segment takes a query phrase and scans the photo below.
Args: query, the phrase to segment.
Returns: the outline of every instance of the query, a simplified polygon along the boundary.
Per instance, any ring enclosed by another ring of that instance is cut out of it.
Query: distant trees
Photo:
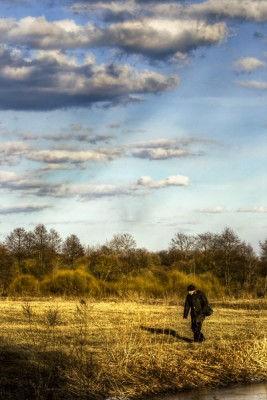
[[[10,252],[16,259],[20,268],[22,261],[23,260],[28,257],[28,243],[26,230],[23,228],[15,228],[11,234],[7,236],[5,241],[5,245]]]
[[[104,246],[98,250],[92,252],[89,258],[89,271],[96,277],[100,280],[104,282],[110,281],[114,281],[119,278],[122,268],[120,259],[118,255],[114,253]]]
[[[17,271],[18,269],[13,256],[12,255],[12,254],[4,244],[0,244],[0,283],[1,293],[3,294],[7,292],[7,289],[13,278],[17,275]]]
[[[229,228],[225,228],[222,233],[214,236],[213,244],[215,265],[215,271],[217,276],[224,279],[225,287],[229,290],[231,282],[235,276],[237,271],[240,267],[240,262],[241,242],[237,235]]]
[[[169,251],[173,258],[172,265],[184,272],[190,273],[194,275],[205,272],[211,271],[218,277],[225,286],[228,293],[244,286],[251,288],[255,282],[255,277],[257,269],[258,261],[254,251],[250,245],[242,242],[232,229],[226,227],[221,234],[213,234],[208,232],[195,236],[191,236],[181,233],[176,233],[174,237],[170,242]]]
[[[233,230],[227,227],[219,234],[207,232],[193,236],[178,231],[171,240],[168,249],[154,252],[137,247],[134,237],[128,233],[121,233],[114,235],[106,244],[93,247],[86,247],[82,245],[77,235],[71,233],[64,241],[55,229],[48,230],[43,224],[39,224],[30,232],[21,227],[14,229],[0,246],[0,285],[2,292],[19,293],[39,293],[76,294],[80,291],[84,293],[107,293],[116,292],[118,287],[136,291],[138,286],[152,293],[164,293],[169,290],[174,291],[181,287],[187,280],[196,281],[201,277],[208,279],[205,287],[218,286],[218,282],[225,287],[227,294],[234,294],[243,292],[256,294],[258,289],[263,290],[267,283],[267,239],[260,243],[260,256],[256,255],[251,245],[243,242]],[[84,287],[82,282],[84,278],[87,282]],[[93,284],[95,289],[89,289]]]
[[[196,271],[199,272],[204,272],[212,270],[214,266],[214,234],[213,234],[209,232],[205,232],[207,233],[199,234],[196,236],[195,247],[195,255]]]
[[[171,240],[170,247],[169,245],[169,250],[172,251],[177,252],[177,255],[178,253],[180,259],[184,259],[185,260],[190,258],[195,247],[195,241],[196,241],[195,237],[184,234],[185,233],[177,232]]]
[[[85,256],[85,252],[83,247],[80,242],[79,238],[75,235],[73,234],[69,236],[68,236],[64,242],[63,241],[62,250],[62,254],[65,261],[68,265],[73,265],[74,261],[81,257]]]
[[[261,277],[264,277],[264,285],[261,286],[261,290],[258,293],[259,296],[264,297],[267,295],[267,239],[264,241],[259,243],[260,247],[260,254],[259,269],[259,273]]]
[[[132,251],[136,248],[136,244],[135,240],[132,235],[131,235],[127,233],[121,233],[113,236],[113,238],[109,241],[107,245],[112,251],[120,254],[124,256],[126,256]]]
[[[29,273],[33,274],[37,277],[43,276],[53,270],[53,264],[61,250],[61,243],[62,241],[58,233],[52,228],[49,232],[44,225],[40,224],[35,227],[34,232],[28,232],[23,228],[17,228],[12,231],[11,234],[6,237],[5,244],[7,248],[16,260],[21,273]]]
[[[266,277],[267,275],[267,239],[264,241],[259,243],[260,247],[260,260],[259,267],[260,265],[259,271],[261,275]]]

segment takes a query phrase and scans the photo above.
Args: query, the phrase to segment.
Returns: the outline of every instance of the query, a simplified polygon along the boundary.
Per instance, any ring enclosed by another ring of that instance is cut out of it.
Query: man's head
[[[196,287],[193,285],[189,285],[187,288],[188,293],[191,295],[193,295],[195,293]]]

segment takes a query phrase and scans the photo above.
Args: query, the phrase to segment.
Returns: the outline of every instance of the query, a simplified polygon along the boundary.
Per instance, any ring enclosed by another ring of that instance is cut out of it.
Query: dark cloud
[[[82,25],[70,19],[49,21],[44,17],[29,17],[18,19],[0,19],[1,42],[0,51],[0,110],[51,110],[74,107],[90,107],[94,105],[105,107],[143,101],[142,95],[158,93],[174,89],[179,83],[179,77],[160,74],[150,70],[136,71],[133,66],[113,62],[98,65],[90,51],[97,51],[103,48],[107,49],[107,55],[114,57],[114,50],[129,57],[133,55],[139,55],[155,64],[159,61],[164,62],[174,60],[181,62],[195,49],[217,45],[227,38],[228,30],[226,22],[208,22],[211,15],[228,18],[239,18],[261,22],[267,20],[267,3],[260,0],[233,0],[230,7],[228,0],[215,1],[211,0],[200,3],[137,0],[126,2],[91,1],[71,2],[60,2],[57,6],[67,6],[71,4],[72,8],[92,10],[93,14],[89,13],[88,23]],[[121,13],[131,14],[133,18],[124,18],[123,22],[100,24],[97,18],[98,12],[111,13],[115,16]],[[110,139],[105,135],[91,138],[81,135],[77,140],[95,143]],[[74,53],[79,49],[84,49],[84,59]]]
[[[0,215],[17,214],[26,213],[24,214],[40,212],[48,208],[50,208],[50,206],[46,205],[16,205],[12,206],[0,207]]]
[[[262,40],[267,41],[267,34],[265,33],[263,33],[259,31],[255,31],[254,33],[254,37],[257,39],[261,39]]]
[[[176,76],[167,76],[151,71],[146,70],[138,73],[129,65],[117,65],[113,63],[109,65],[96,65],[90,60],[81,66],[73,57],[69,57],[60,52],[38,52],[34,58],[25,60],[20,54],[14,54],[3,49],[0,53],[0,108],[18,110],[49,110],[72,107],[89,107],[95,103],[112,103],[126,100],[131,101],[131,97],[135,94],[160,93],[174,88],[180,82]],[[91,74],[86,73],[89,69]]]
[[[267,5],[265,0],[232,0],[230,3],[229,0],[208,0],[199,2],[172,0],[146,0],[124,1],[107,1],[78,1],[73,3],[69,10],[76,13],[95,13],[107,21],[120,21],[129,19],[140,18],[151,16],[161,18],[168,16],[173,19],[186,17],[197,18],[213,21],[218,21],[218,19],[225,19],[251,20],[264,23],[267,19]]]
[[[44,135],[43,138],[47,140],[58,142],[63,141],[76,141],[84,143],[96,144],[100,142],[104,142],[106,143],[110,141],[110,140],[114,138],[112,135],[91,135],[84,133],[80,133],[76,134],[74,133],[65,133],[67,134],[63,134],[53,135],[54,134],[48,135]]]
[[[31,3],[31,0],[2,0],[2,2],[7,4],[10,5],[27,5]]]
[[[218,18],[235,19],[247,21],[266,22],[267,20],[267,4],[265,0],[231,0],[231,2],[228,0],[207,0],[201,3],[189,4],[185,7],[185,11],[188,15],[202,17],[206,18],[209,17]]]

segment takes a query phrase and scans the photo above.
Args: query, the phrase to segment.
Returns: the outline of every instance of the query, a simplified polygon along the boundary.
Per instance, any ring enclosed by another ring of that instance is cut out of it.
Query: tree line
[[[88,294],[102,296],[108,294],[118,294],[129,291],[157,296],[168,295],[181,290],[187,282],[196,282],[209,291],[214,291],[231,295],[247,294],[255,296],[264,296],[266,291],[267,275],[267,239],[259,243],[260,255],[256,254],[251,245],[242,241],[234,231],[227,227],[219,234],[207,232],[193,236],[178,231],[171,240],[168,249],[154,252],[137,247],[134,237],[127,233],[121,233],[114,235],[112,239],[104,244],[92,247],[87,245],[82,245],[80,239],[75,234],[71,234],[64,241],[55,229],[48,230],[44,225],[40,224],[31,231],[27,231],[23,228],[15,228],[0,245],[0,287],[3,295],[20,294],[40,294],[75,295]]]

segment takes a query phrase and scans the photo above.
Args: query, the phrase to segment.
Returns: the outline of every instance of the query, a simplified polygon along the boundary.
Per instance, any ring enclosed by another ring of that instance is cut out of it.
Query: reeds
[[[134,302],[96,302],[89,299],[75,300],[54,300],[48,301],[6,301],[0,303],[0,321],[2,328],[2,348],[0,354],[2,358],[12,353],[12,359],[7,369],[13,365],[12,373],[7,373],[4,380],[0,377],[0,398],[24,400],[22,395],[15,397],[19,387],[21,392],[37,400],[54,399],[105,399],[116,396],[131,399],[141,399],[151,394],[192,389],[207,386],[215,386],[236,382],[247,382],[267,379],[267,340],[266,336],[267,302],[263,299],[261,309],[233,309],[215,305],[213,316],[205,320],[203,328],[207,340],[201,344],[191,342],[190,321],[182,321],[182,305],[165,303],[149,304]],[[15,359],[23,360],[24,369]],[[25,371],[30,371],[32,375],[30,380]],[[14,386],[15,377],[20,384]]]

